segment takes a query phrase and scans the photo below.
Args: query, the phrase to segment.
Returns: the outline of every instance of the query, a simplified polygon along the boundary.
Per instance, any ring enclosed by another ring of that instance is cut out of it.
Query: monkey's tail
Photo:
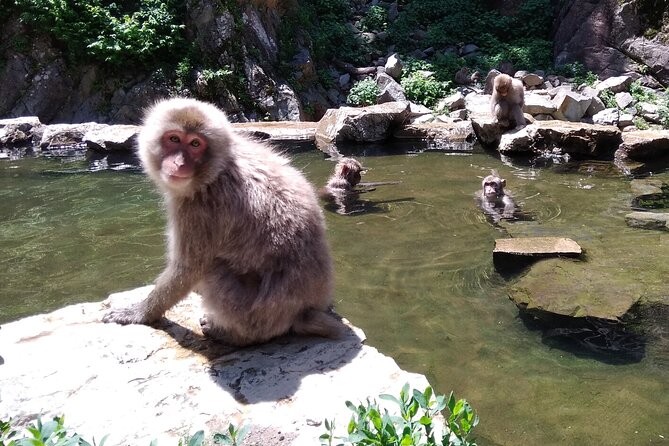
[[[311,309],[306,309],[295,321],[292,327],[292,331],[299,335],[312,335],[334,339],[338,339],[343,335],[344,329],[344,324],[337,317],[334,313],[329,313],[323,310]]]

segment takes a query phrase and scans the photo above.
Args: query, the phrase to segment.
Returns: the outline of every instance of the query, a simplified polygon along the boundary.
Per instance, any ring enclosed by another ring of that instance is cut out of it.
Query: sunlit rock
[[[349,141],[362,142],[381,141],[387,139],[391,130],[404,122],[410,112],[410,106],[408,102],[390,102],[382,104],[359,108],[349,107],[342,107],[338,109],[329,109],[319,122],[316,131],[316,145],[322,149],[334,143]]]
[[[104,324],[99,321],[108,307],[125,306],[144,298],[151,289],[147,287],[113,295],[106,302],[74,305],[54,312],[3,324],[0,336],[0,385],[2,399],[0,419],[30,420],[39,413],[43,419],[65,413],[68,426],[84,437],[99,440],[108,433],[107,444],[147,445],[155,438],[159,444],[174,445],[187,434],[203,429],[206,436],[225,431],[230,423],[236,426],[250,424],[249,444],[276,444],[302,446],[319,444],[319,436],[325,432],[324,419],[337,420],[335,435],[344,435],[351,413],[344,403],[348,400],[357,403],[384,393],[398,395],[405,382],[422,391],[428,384],[426,377],[401,370],[392,359],[363,344],[365,334],[351,325],[345,337],[337,341],[314,338],[283,337],[272,342],[242,349],[233,349],[202,337],[198,322],[201,312],[199,296],[192,295],[174,308],[156,326]]]
[[[497,255],[502,254],[506,255],[538,257],[561,256],[577,256],[582,253],[582,249],[574,240],[564,237],[526,237],[522,238],[508,238],[495,240],[495,246],[493,251],[493,255]]]
[[[98,151],[132,150],[136,143],[137,136],[140,130],[140,126],[128,125],[116,125],[112,126],[106,126],[92,129],[85,133],[83,137],[83,141],[90,149]]]

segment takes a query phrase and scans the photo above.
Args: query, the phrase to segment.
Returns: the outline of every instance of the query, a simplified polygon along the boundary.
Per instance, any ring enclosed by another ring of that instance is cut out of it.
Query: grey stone
[[[268,343],[242,349],[234,349],[203,337],[198,320],[202,312],[200,298],[193,294],[168,312],[165,319],[155,326],[104,324],[99,321],[109,307],[127,306],[146,297],[151,287],[111,295],[105,302],[73,305],[54,312],[3,324],[0,345],[3,361],[0,376],[2,393],[1,418],[31,419],[40,413],[42,420],[66,413],[67,426],[89,440],[109,434],[108,444],[148,444],[153,440],[165,445],[176,444],[186,436],[202,429],[208,439],[214,433],[226,431],[228,424],[249,425],[248,444],[284,444],[288,446],[316,445],[325,429],[321,420],[347,420],[351,415],[345,401],[362,402],[385,393],[397,396],[405,383],[422,391],[429,384],[424,376],[402,371],[395,362],[364,343],[365,333],[350,325],[345,337],[335,341],[316,338],[283,337]],[[335,435],[346,435],[346,422],[336,423]]]
[[[634,212],[625,215],[625,220],[628,226],[642,229],[665,230],[669,230],[668,223],[669,225],[669,213],[643,212],[640,211]]]

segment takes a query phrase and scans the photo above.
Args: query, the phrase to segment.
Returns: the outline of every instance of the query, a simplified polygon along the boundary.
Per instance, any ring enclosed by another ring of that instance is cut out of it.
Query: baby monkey
[[[333,172],[326,185],[319,190],[319,196],[324,200],[336,207],[335,211],[339,214],[345,215],[364,212],[366,203],[358,198],[361,194],[371,192],[376,190],[376,186],[392,184],[398,184],[400,181],[390,181],[367,183],[361,183],[362,174],[364,173],[364,169],[361,163],[356,159],[347,157],[343,157],[337,163]]]
[[[149,324],[161,318],[165,312],[194,290],[202,296],[206,314],[201,322],[204,334],[238,346],[260,343],[289,332],[338,338],[344,325],[331,314],[333,279],[333,265],[325,233],[324,217],[313,188],[301,172],[291,166],[288,159],[266,145],[235,133],[223,112],[214,105],[191,99],[180,98],[160,101],[147,111],[138,140],[138,153],[145,171],[163,193],[167,210],[167,266],[157,279],[154,288],[145,300],[128,308],[113,309],[103,317],[103,321],[124,324]]]
[[[515,219],[514,215],[516,211],[516,205],[513,199],[505,190],[506,184],[506,180],[500,177],[496,170],[492,170],[490,175],[486,176],[482,181],[482,188],[477,195],[477,199],[483,212],[492,219],[493,223],[497,223],[503,219]]]

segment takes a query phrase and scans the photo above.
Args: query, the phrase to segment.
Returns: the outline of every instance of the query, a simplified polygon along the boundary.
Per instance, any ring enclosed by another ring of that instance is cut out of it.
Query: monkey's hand
[[[140,302],[129,307],[113,309],[108,312],[102,317],[102,321],[106,323],[117,323],[122,325],[133,324],[150,324],[160,318],[160,315],[156,317],[147,311],[143,302]]]

